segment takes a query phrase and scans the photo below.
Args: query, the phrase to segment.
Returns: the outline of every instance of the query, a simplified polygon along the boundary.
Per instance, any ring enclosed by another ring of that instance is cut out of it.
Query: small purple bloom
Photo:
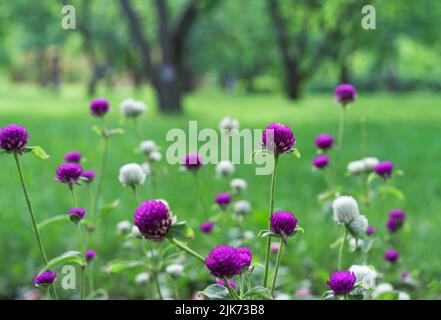
[[[56,279],[56,273],[52,271],[48,270],[39,275],[38,274],[33,278],[33,282],[37,287],[40,286],[48,286],[52,284]]]
[[[215,198],[215,202],[220,206],[222,210],[226,210],[227,207],[230,202],[231,202],[232,198],[230,194],[226,192],[225,192],[218,194]]]
[[[89,249],[85,251],[85,257],[87,262],[89,263],[96,258],[96,251],[91,249]]]
[[[142,235],[147,239],[158,242],[163,241],[173,223],[173,218],[170,213],[169,209],[163,202],[156,200],[152,199],[142,203],[136,210],[134,214],[134,223],[138,228]]]
[[[96,177],[96,173],[94,171],[90,171],[91,170],[87,171],[83,171],[81,175],[82,178],[86,179],[87,184],[88,183],[91,183]]]
[[[340,270],[342,271],[337,271],[331,274],[330,276],[330,280],[326,282],[326,283],[334,293],[334,294],[339,295],[345,295],[349,294],[355,284],[356,280],[355,274],[352,272],[348,270]]]
[[[394,263],[398,260],[399,256],[399,252],[393,249],[390,249],[385,251],[384,256],[385,260],[390,261],[388,262]]]
[[[57,182],[64,183],[71,185],[77,183],[78,180],[83,172],[83,170],[81,166],[77,164],[73,163],[64,163],[66,164],[59,165],[56,170],[56,177],[55,179]]]
[[[381,162],[372,169],[377,173],[377,174],[385,179],[387,179],[391,177],[394,167],[393,163],[389,161],[383,161],[385,162]]]
[[[92,100],[92,102],[90,104],[90,110],[92,115],[96,117],[102,117],[108,112],[110,108],[110,104],[109,103],[106,99],[99,98]]]
[[[345,105],[350,102],[354,102],[356,94],[356,90],[352,85],[348,84],[341,84],[336,87],[335,92],[335,96],[336,100],[344,106]]]
[[[272,232],[286,236],[288,236],[294,233],[298,222],[296,218],[291,212],[287,211],[280,211],[272,214],[270,220],[270,225]]]
[[[186,155],[183,164],[184,168],[189,171],[195,171],[199,169],[203,164],[203,161],[201,156],[197,153],[190,153]]]
[[[70,220],[76,223],[77,223],[83,219],[86,213],[85,209],[81,208],[72,208],[67,211],[67,212],[69,219]]]
[[[235,289],[237,288],[233,280],[229,279],[228,282],[231,287],[231,288]],[[216,284],[222,286],[226,288],[226,285],[224,281],[223,280],[220,280],[216,281]]]
[[[225,277],[230,278],[241,273],[243,271],[250,265],[252,257],[251,251],[247,248],[241,248],[237,249],[227,245],[221,245],[212,250],[209,254],[205,260],[205,264],[209,270],[212,275],[218,278],[222,278]]]
[[[328,166],[330,160],[329,156],[325,155],[321,155],[316,157],[312,160],[312,162],[313,166],[319,169],[326,168],[324,167]]]
[[[320,149],[325,150],[332,148],[334,143],[334,139],[332,135],[330,134],[322,134],[318,136],[317,136],[315,140],[315,142],[316,146]]]
[[[366,230],[367,235],[371,235],[375,233],[376,229],[374,226],[368,226],[367,231]]]
[[[64,159],[66,163],[80,163],[82,157],[80,152],[76,151],[72,151],[70,152],[69,152],[65,155]]]
[[[0,147],[8,152],[16,152],[21,154],[25,147],[28,142],[28,133],[25,128],[14,124],[10,124],[0,129]]]
[[[275,152],[277,154],[281,154],[290,151],[296,144],[296,140],[292,131],[289,127],[279,123],[270,123],[263,132],[262,137],[262,144],[264,148],[271,152]]]
[[[205,233],[209,233],[213,230],[214,226],[214,223],[211,221],[206,221],[201,224],[199,228],[201,232]]]
[[[409,272],[402,272],[401,275],[402,280],[406,280],[404,281],[408,280],[410,275],[409,276]]]

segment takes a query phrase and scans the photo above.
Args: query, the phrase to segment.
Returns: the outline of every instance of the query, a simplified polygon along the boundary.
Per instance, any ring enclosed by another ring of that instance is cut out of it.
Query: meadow
[[[325,189],[324,180],[320,173],[312,169],[311,160],[316,154],[314,139],[320,133],[330,133],[337,137],[339,111],[331,93],[308,93],[301,102],[291,103],[278,94],[227,94],[213,89],[205,89],[186,97],[184,115],[162,115],[156,111],[153,93],[147,88],[140,91],[119,87],[112,90],[101,90],[97,95],[109,99],[112,109],[106,119],[108,127],[123,127],[125,135],[112,137],[102,199],[105,204],[120,199],[120,205],[108,215],[87,246],[96,250],[98,255],[93,267],[96,288],[104,288],[112,299],[144,298],[145,289],[135,284],[134,279],[139,270],[130,270],[112,275],[103,272],[103,267],[110,261],[117,258],[133,259],[140,251],[123,245],[124,237],[116,234],[116,224],[122,220],[133,220],[133,211],[137,206],[130,191],[118,182],[118,171],[121,166],[129,162],[143,163],[143,157],[134,152],[140,142],[133,124],[120,116],[119,107],[121,100],[131,97],[147,102],[148,110],[140,120],[143,138],[155,140],[164,154],[168,145],[164,138],[169,129],[180,128],[186,131],[190,120],[197,120],[199,128],[218,128],[219,121],[227,115],[239,119],[241,128],[265,128],[270,122],[282,122],[293,129],[301,155],[300,159],[281,159],[278,175],[275,208],[293,211],[305,233],[291,238],[283,257],[278,290],[295,299],[297,290],[307,287],[316,299],[327,289],[325,284],[331,272],[336,270],[337,250],[329,247],[341,235],[341,231],[332,220],[331,210],[318,202],[317,195]],[[342,165],[368,155],[393,162],[405,175],[395,177],[393,182],[406,196],[403,201],[390,197],[384,207],[375,204],[368,214],[369,224],[376,227],[378,239],[388,237],[385,225],[389,211],[394,208],[402,208],[407,214],[406,226],[399,234],[400,260],[392,269],[383,259],[384,246],[380,241],[374,248],[371,262],[387,281],[399,285],[400,272],[409,272],[418,282],[406,290],[413,299],[441,297],[441,257],[436,249],[440,242],[441,176],[437,159],[441,159],[441,141],[438,134],[441,121],[441,96],[432,93],[384,94],[365,94],[361,92],[348,112]],[[63,162],[64,155],[71,150],[79,150],[87,160],[82,164],[85,169],[98,170],[103,141],[90,128],[99,121],[89,114],[90,99],[84,95],[82,87],[65,85],[59,94],[36,87],[5,84],[0,90],[0,126],[13,123],[26,127],[30,136],[30,145],[41,145],[51,157],[43,162],[30,156],[23,157],[23,168],[37,216],[39,221],[65,213],[72,203],[66,187],[54,181],[56,167]],[[0,177],[0,215],[2,219],[0,226],[1,247],[0,254],[0,298],[15,298],[32,287],[32,277],[41,267],[38,250],[12,158],[3,154],[0,158],[2,170]],[[203,220],[192,178],[176,165],[172,166],[161,160],[162,171],[158,180],[158,197],[168,201],[173,212],[192,226],[197,236],[188,244],[204,256],[214,247],[225,242],[226,231],[216,226],[212,234],[199,233],[198,226]],[[251,202],[253,211],[245,217],[244,228],[256,234],[267,225],[270,176],[255,176],[255,165],[238,165],[233,176],[246,179],[249,186],[243,197]],[[74,229],[67,220],[43,229],[43,240],[50,258],[78,247]],[[186,276],[176,279],[180,298],[191,298],[193,293],[214,282],[205,268],[192,259],[182,259]],[[214,165],[206,165],[201,170],[200,179],[205,201],[211,205],[216,194],[228,190],[228,182],[215,176]],[[255,253],[253,261],[263,263],[265,240],[253,238],[245,241]],[[359,262],[356,254],[345,252],[344,263],[346,267]],[[86,186],[79,188],[79,199],[89,207],[90,200]],[[151,198],[151,189],[148,182],[139,190],[142,200]],[[351,190],[358,186],[359,181],[350,176],[341,181]],[[362,146],[360,120],[363,116],[366,124],[365,151]],[[60,297],[75,298],[76,292],[59,290]],[[163,279],[172,287],[173,280]]]

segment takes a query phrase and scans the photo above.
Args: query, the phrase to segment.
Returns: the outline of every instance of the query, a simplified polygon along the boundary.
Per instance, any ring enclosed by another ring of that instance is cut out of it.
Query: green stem
[[[170,241],[172,243],[178,247],[180,249],[191,255],[198,260],[203,263],[205,261],[203,257],[194,251],[178,240],[174,238],[171,238]]]
[[[101,194],[103,183],[105,170],[107,161],[109,145],[109,138],[104,136],[104,149],[102,157],[101,167],[99,173],[97,190],[96,192],[94,204],[94,211],[96,215],[98,210],[99,201]]]
[[[348,233],[348,229],[345,225],[344,234],[339,250],[338,259],[338,270],[341,270],[342,264],[342,258],[344,246]]]
[[[163,300],[163,297],[161,291],[159,282],[158,277],[158,275],[155,269],[152,273],[152,275],[155,285],[158,295],[160,300]]]
[[[71,194],[73,205],[75,207],[77,207],[77,203],[75,194],[74,190],[73,185],[69,185],[69,189]]]
[[[241,298],[237,295],[236,291],[232,288],[227,278],[225,277],[223,277],[223,280],[228,291],[233,299],[234,300],[241,300]]]
[[[276,262],[275,268],[272,285],[271,294],[273,295],[275,289],[278,273],[280,262],[284,247],[284,240],[282,239],[280,239],[280,244]]]
[[[143,134],[142,136],[142,131],[137,118],[134,118],[133,120],[135,124],[138,140],[141,142],[143,138],[142,139]]]
[[[151,175],[151,182],[152,194],[153,198],[156,198],[157,194],[157,174],[154,165],[154,161],[150,161]]]
[[[271,182],[270,199],[270,207],[268,221],[268,225],[270,225],[270,219],[272,214],[274,210],[275,190],[276,178],[276,173],[278,161],[278,154],[274,154],[274,165]],[[263,281],[263,287],[267,287],[268,278],[269,270],[270,248],[271,244],[271,237],[268,237],[267,240],[266,252],[265,257],[265,265]]]
[[[84,264],[85,262],[86,264],[85,253],[85,249],[83,240],[82,235],[81,228],[78,222],[76,225],[77,232],[80,248],[82,255]],[[80,296],[81,300],[84,300],[85,296],[85,287],[86,273],[85,266],[81,267],[81,281]]]
[[[360,119],[360,136],[361,154],[362,158],[366,157],[367,156],[366,149],[366,121],[364,117],[362,116]]]
[[[132,188],[134,195],[135,200],[137,205],[141,204],[140,203],[140,200],[137,188],[135,187],[137,186],[132,186]]]
[[[202,194],[200,185],[198,177],[196,172],[194,172],[193,175],[194,176],[196,189],[200,203],[204,212],[205,217],[209,216],[208,215],[208,210],[206,205]]]
[[[346,113],[346,107],[342,105],[340,113],[339,130],[339,135],[338,146],[339,154],[341,154],[343,148],[344,136],[345,119]]]

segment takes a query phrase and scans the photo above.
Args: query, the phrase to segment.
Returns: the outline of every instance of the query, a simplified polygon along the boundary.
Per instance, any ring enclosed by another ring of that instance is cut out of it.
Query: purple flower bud
[[[392,233],[396,231],[401,228],[404,223],[405,219],[405,212],[399,209],[395,209],[390,212],[387,223],[386,224],[387,229]]]
[[[383,161],[385,162],[381,162],[372,169],[377,173],[377,174],[385,179],[387,179],[391,177],[394,167],[393,163],[389,161]]]
[[[271,152],[275,152],[277,154],[281,154],[290,151],[296,144],[296,140],[294,137],[293,133],[289,127],[279,123],[270,123],[263,132],[262,137],[262,144],[264,148]]]
[[[404,280],[408,280],[409,276],[409,272],[402,272],[401,275],[401,279]]]
[[[134,214],[134,223],[138,228],[142,235],[147,239],[158,242],[163,241],[173,223],[173,218],[167,206],[163,202],[152,199],[142,203],[136,210]]]
[[[110,107],[109,102],[105,99],[98,98],[93,100],[92,101],[90,104],[90,110],[92,115],[96,117],[102,117],[109,111]]]
[[[212,275],[218,278],[222,278],[225,277],[230,278],[241,273],[243,271],[251,264],[252,254],[248,248],[242,248],[238,249],[231,247],[227,245],[221,245],[212,250],[209,254],[205,260],[205,264],[209,270]]]
[[[81,177],[82,177],[87,180],[86,181],[87,183],[91,183],[96,177],[96,173],[93,171],[83,171],[81,175]]]
[[[211,221],[206,221],[201,224],[199,228],[201,232],[205,233],[209,233],[213,230],[214,226],[214,223]]]
[[[393,249],[390,249],[385,251],[384,256],[385,260],[390,261],[388,262],[394,263],[398,260],[399,256],[399,252]]]
[[[355,274],[353,272],[346,270],[340,270],[342,271],[337,271],[331,274],[330,276],[330,280],[326,282],[326,283],[334,293],[334,294],[339,295],[345,295],[349,294],[355,284],[356,280]]]
[[[341,84],[336,87],[335,92],[335,96],[336,100],[344,106],[348,103],[353,102],[355,99],[356,94],[356,90],[352,85],[348,84]]]
[[[226,209],[228,205],[231,201],[232,200],[231,195],[225,192],[218,194],[215,198],[215,202],[220,206],[222,210],[226,210]]]
[[[367,231],[366,230],[367,235],[371,235],[375,233],[376,229],[376,228],[372,226],[368,226]]]
[[[77,223],[83,219],[86,213],[85,209],[81,208],[72,208],[67,211],[67,213],[70,221]]]
[[[56,273],[52,271],[48,270],[39,275],[38,274],[33,278],[33,282],[37,287],[40,286],[48,286],[52,284],[56,279]]]
[[[332,148],[334,143],[334,139],[332,135],[330,134],[322,134],[318,136],[317,135],[315,142],[316,146],[320,149],[325,150]]]
[[[95,259],[96,257],[96,251],[91,249],[89,249],[85,251],[85,257],[87,262],[89,263]]]
[[[270,220],[270,225],[272,232],[288,236],[294,233],[295,230],[298,222],[296,218],[291,212],[287,211],[280,211],[272,214]]]
[[[77,164],[73,163],[67,163],[65,164],[59,165],[56,170],[56,177],[55,179],[57,182],[64,183],[71,185],[77,183],[78,180],[83,172],[83,170],[81,166]]]
[[[7,152],[16,152],[21,154],[25,147],[28,142],[28,133],[25,128],[14,124],[10,124],[0,129],[0,147]]]
[[[231,280],[228,280],[228,282],[231,287],[231,288],[235,289],[237,288],[233,280],[229,279]],[[218,280],[217,282],[216,280],[216,284],[222,286],[226,288],[226,285],[224,281],[222,280]]]
[[[329,156],[325,155],[322,155],[315,157],[312,162],[313,166],[320,169],[325,168],[327,165],[328,167],[329,161],[330,161]]]
[[[70,151],[72,152],[68,152],[65,156],[64,159],[66,163],[80,163],[82,157],[80,152],[76,151]]]
[[[194,171],[198,170],[203,164],[203,161],[201,156],[197,153],[191,153],[186,155],[183,164],[184,168],[189,171]]]

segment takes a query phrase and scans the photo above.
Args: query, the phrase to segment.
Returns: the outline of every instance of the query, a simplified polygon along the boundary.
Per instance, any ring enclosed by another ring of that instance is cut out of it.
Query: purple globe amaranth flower
[[[73,222],[77,223],[83,219],[86,213],[86,210],[82,208],[72,208],[67,211],[67,212],[69,220],[73,221]]]
[[[25,147],[28,142],[28,133],[25,128],[14,124],[10,124],[0,129],[0,147],[7,152],[15,152],[21,154]]]
[[[387,179],[391,177],[394,167],[393,163],[389,161],[383,161],[385,162],[381,162],[372,169],[377,173],[377,174],[385,179]]]
[[[91,249],[89,249],[85,251],[85,257],[87,262],[89,263],[95,259],[96,257],[96,251]]]
[[[404,223],[405,219],[405,212],[399,209],[395,209],[390,212],[387,223],[386,224],[387,229],[391,232],[394,232],[401,228]]]
[[[228,282],[231,288],[235,289],[237,288],[233,280],[229,279]],[[221,280],[216,281],[216,284],[222,286],[226,288],[226,284],[225,281]]]
[[[371,235],[375,233],[376,229],[376,228],[372,226],[368,226],[366,231],[367,235]]]
[[[195,171],[199,169],[203,164],[203,160],[201,156],[197,153],[190,153],[185,156],[183,163],[184,168],[189,171]]]
[[[334,143],[334,139],[332,135],[330,134],[320,134],[322,135],[317,136],[315,140],[315,144],[319,149],[326,150],[332,148]]]
[[[83,172],[83,170],[81,166],[75,163],[66,163],[58,166],[56,170],[56,175],[55,179],[57,182],[64,183],[71,185],[76,184],[78,181]]]
[[[206,221],[201,224],[199,228],[201,232],[205,233],[209,233],[213,230],[214,226],[214,223],[211,221]]]
[[[281,154],[289,151],[293,149],[296,144],[296,140],[292,131],[289,127],[279,123],[270,123],[263,132],[262,137],[262,144],[264,148],[271,152],[275,152],[277,154]]]
[[[212,250],[206,258],[205,260],[205,264],[209,270],[212,275],[218,278],[222,278],[225,277],[230,278],[241,273],[245,270],[250,263],[252,258],[251,251],[247,248],[241,248],[237,249],[227,245],[221,245]]]
[[[38,275],[38,274],[33,278],[33,282],[37,287],[40,286],[48,286],[52,284],[56,279],[56,273],[52,271],[49,270],[44,272],[43,273]]]
[[[80,152],[76,151],[72,151],[70,152],[69,152],[65,155],[64,160],[67,163],[80,163],[82,157]]]
[[[319,169],[322,169],[328,166],[330,160],[329,156],[325,155],[322,155],[315,157],[312,161],[313,166]]]
[[[100,98],[98,98],[93,100],[92,100],[90,104],[90,110],[92,115],[96,117],[102,117],[109,111],[110,107],[108,100]]]
[[[344,106],[349,103],[354,101],[355,99],[356,93],[357,93],[355,88],[350,84],[341,84],[336,87],[335,92],[335,96],[336,100]]]
[[[388,262],[394,263],[398,260],[399,256],[399,252],[393,249],[389,249],[385,251],[384,256],[385,260],[390,261]]]
[[[280,211],[272,214],[270,220],[270,225],[272,232],[286,236],[289,236],[294,233],[297,225],[298,221],[295,216],[291,212],[287,211]]]
[[[92,171],[88,170],[90,171],[83,171],[81,175],[82,179],[83,177],[87,183],[89,183],[93,182],[96,177],[96,173],[93,171]]]
[[[134,223],[138,228],[141,234],[147,239],[158,242],[163,241],[174,222],[174,219],[170,212],[169,208],[161,201],[151,199],[147,201],[142,203],[136,210],[134,214]]]
[[[340,270],[342,271],[337,271],[331,274],[330,276],[330,280],[326,282],[326,283],[334,293],[334,294],[339,295],[346,295],[350,293],[356,281],[356,277],[354,273],[348,270]]]
[[[224,192],[215,196],[215,202],[219,205],[222,210],[225,210],[230,202],[231,202],[232,198],[230,194],[226,192]]]

